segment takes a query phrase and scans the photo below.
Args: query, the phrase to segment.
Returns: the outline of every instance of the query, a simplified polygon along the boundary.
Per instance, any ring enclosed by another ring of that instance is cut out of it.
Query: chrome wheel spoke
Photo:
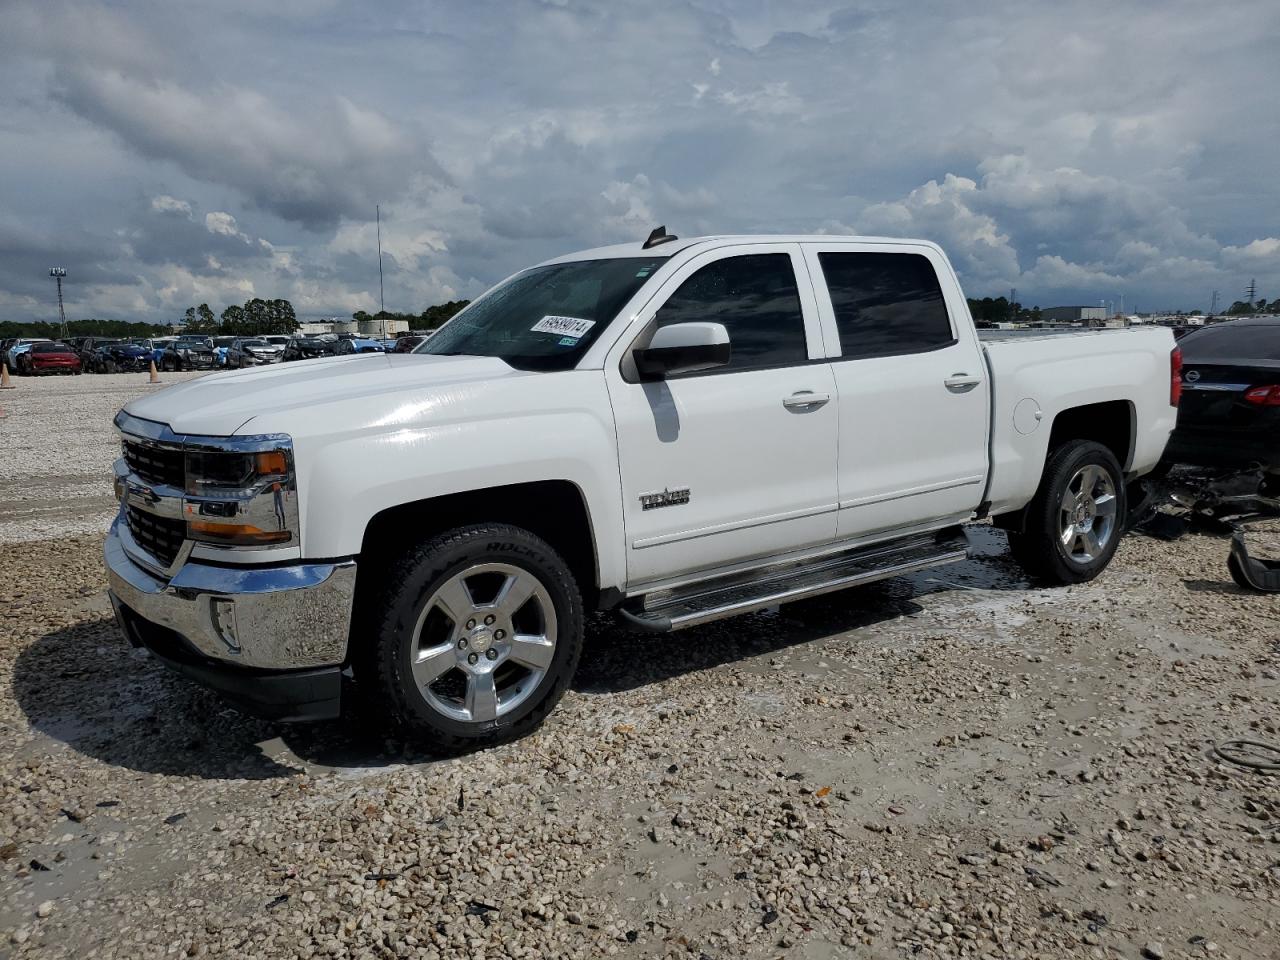
[[[1062,531],[1060,537],[1064,547],[1069,551],[1073,550],[1076,538],[1076,529],[1074,525],[1068,521],[1064,521]]]
[[[516,573],[508,576],[496,597],[493,605],[502,615],[509,619],[515,615],[529,600],[535,593],[538,585],[532,576],[522,573]]]
[[[459,575],[447,582],[435,595],[432,602],[446,613],[455,624],[455,629],[460,629],[474,612],[475,604],[465,583],[465,575]]]
[[[487,671],[468,673],[465,703],[465,707],[472,721],[485,721],[495,719],[498,712],[498,694],[493,672]]]
[[[1081,469],[1079,474],[1080,478],[1080,483],[1079,492],[1086,498],[1091,499],[1095,488],[1097,484],[1099,475],[1098,469],[1094,465],[1089,465]]]
[[[534,671],[545,671],[551,666],[555,649],[554,642],[542,635],[516,635],[512,640],[508,658]]]
[[[458,664],[454,644],[451,642],[418,652],[412,665],[412,672],[419,687],[425,688]]]
[[[1096,512],[1099,517],[1110,517],[1115,515],[1117,507],[1115,494],[1104,493],[1095,500]]]
[[[1101,551],[1101,544],[1097,536],[1094,531],[1090,529],[1081,532],[1080,536],[1081,546],[1085,555],[1085,560],[1091,560]]]

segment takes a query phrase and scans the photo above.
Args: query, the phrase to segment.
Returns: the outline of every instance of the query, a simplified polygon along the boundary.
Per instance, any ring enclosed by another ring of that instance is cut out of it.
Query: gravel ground
[[[111,464],[120,454],[119,439],[112,426],[112,417],[126,402],[150,389],[147,372],[107,375],[12,377],[16,389],[0,393],[0,543],[38,540],[75,533],[105,532],[116,511],[111,486]],[[203,375],[201,373],[163,373],[162,382],[170,383]]]
[[[1227,577],[1226,540],[1197,534],[1172,543],[1131,536],[1102,580],[1071,589],[1032,589],[1004,556],[1002,535],[977,526],[975,558],[952,567],[665,637],[640,637],[596,621],[573,689],[539,733],[500,748],[442,762],[379,735],[372,717],[290,728],[249,719],[129,650],[111,625],[99,555],[102,536],[50,520],[49,538],[6,545],[0,557],[0,954],[24,957],[793,957],[1280,957],[1280,780],[1215,761],[1211,745],[1234,736],[1280,743],[1280,597],[1245,595]],[[64,438],[57,457],[87,477],[111,459],[106,422],[128,389],[97,398],[87,377],[47,390],[46,424]],[[53,450],[19,433],[19,459]],[[72,498],[61,505],[72,519],[98,510]]]

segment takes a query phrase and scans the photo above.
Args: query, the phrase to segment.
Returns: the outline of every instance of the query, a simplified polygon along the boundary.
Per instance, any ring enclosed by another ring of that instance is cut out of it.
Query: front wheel
[[[1119,544],[1127,507],[1123,472],[1112,451],[1097,442],[1078,440],[1067,443],[1053,451],[1045,467],[1039,488],[1028,509],[1024,531],[1008,535],[1013,555],[1030,575],[1059,585],[1091,581],[1107,567]]]
[[[363,651],[357,651],[357,681],[370,684],[381,702],[390,707],[394,720],[432,747],[447,753],[485,747],[524,735],[538,727],[562,697],[576,669],[582,646],[583,614],[579,589],[565,561],[544,541],[523,529],[503,524],[487,524],[456,528],[407,551],[391,569],[374,607],[379,619]]]

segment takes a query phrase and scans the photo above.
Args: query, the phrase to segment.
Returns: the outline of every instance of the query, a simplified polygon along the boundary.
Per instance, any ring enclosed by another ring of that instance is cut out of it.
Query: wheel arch
[[[1136,433],[1136,407],[1132,401],[1122,399],[1105,401],[1072,407],[1056,413],[1051,427],[1046,455],[1046,461],[1064,444],[1073,440],[1088,440],[1097,442],[1110,449],[1124,472],[1128,472],[1132,463]]]
[[[1040,484],[1044,479],[1044,468],[1057,450],[1067,443],[1078,440],[1094,441],[1109,449],[1121,466],[1122,473],[1127,476],[1133,461],[1136,432],[1136,406],[1131,400],[1117,399],[1073,406],[1059,411],[1053,418],[1041,468]],[[1019,509],[993,517],[994,525],[1007,531],[1025,532],[1028,512],[1034,499]]]
[[[446,494],[391,506],[375,514],[366,525],[361,546],[357,580],[357,603],[361,595],[361,580],[367,586],[375,582],[385,563],[407,545],[456,527],[480,523],[506,523],[524,529],[546,541],[564,559],[573,574],[588,610],[595,606],[600,589],[599,554],[592,520],[583,491],[570,480],[539,480]]]

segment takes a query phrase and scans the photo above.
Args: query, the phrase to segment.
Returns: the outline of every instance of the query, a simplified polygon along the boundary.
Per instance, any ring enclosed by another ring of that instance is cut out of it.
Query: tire
[[[566,563],[547,543],[523,529],[502,523],[458,527],[406,551],[383,577],[370,609],[376,613],[367,636],[356,638],[355,675],[368,703],[375,703],[414,739],[437,752],[454,753],[487,747],[525,735],[537,728],[560,700],[574,674],[582,648],[584,617],[579,589]],[[528,595],[525,600],[502,604],[503,589]],[[420,660],[417,675],[410,660],[414,653],[432,652]],[[449,606],[456,605],[462,612],[452,615]],[[517,634],[523,638],[518,645],[511,642]]]
[[[1009,534],[1011,552],[1031,577],[1059,585],[1087,582],[1098,576],[1109,564],[1123,535],[1127,503],[1123,471],[1111,451],[1097,442],[1078,440],[1069,442],[1050,453],[1037,493],[1028,507],[1024,532]]]

